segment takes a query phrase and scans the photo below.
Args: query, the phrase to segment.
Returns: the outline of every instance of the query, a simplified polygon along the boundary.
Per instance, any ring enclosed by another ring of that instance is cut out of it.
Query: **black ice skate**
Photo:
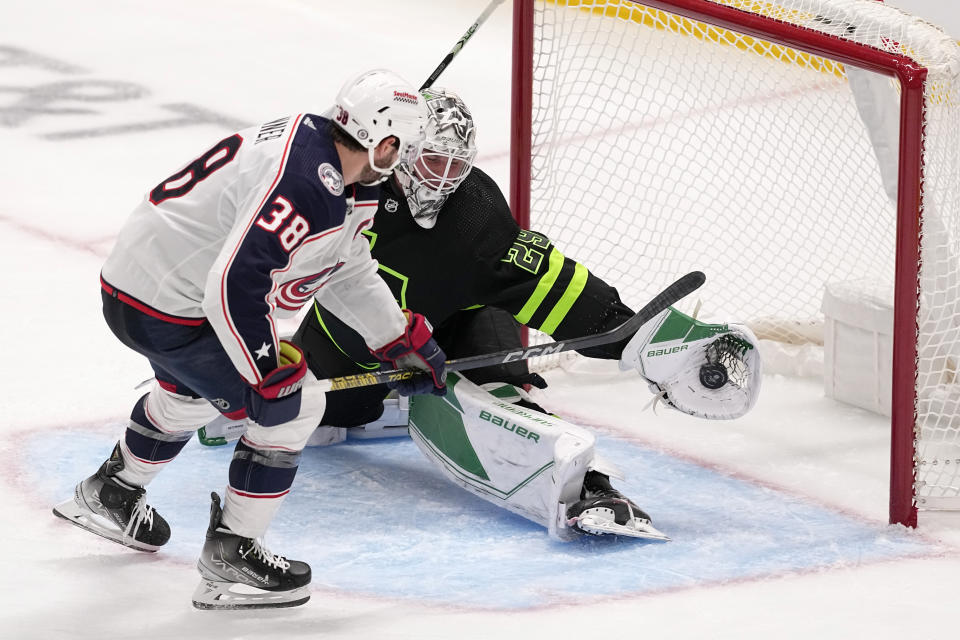
[[[609,534],[656,540],[669,541],[669,537],[654,528],[648,515],[620,492],[612,488],[606,475],[590,469],[585,476],[580,500],[569,507],[566,512],[567,524],[575,530],[590,535],[600,535]]]
[[[95,474],[82,481],[76,486],[74,498],[53,508],[53,513],[79,527],[128,547],[143,551],[154,552],[169,540],[170,530],[168,523],[146,503],[145,490],[141,487],[127,484],[115,476],[124,467],[118,443],[110,457]]]
[[[219,495],[212,493],[211,515],[205,543],[197,566],[202,578],[193,596],[193,606],[202,609],[250,609],[291,607],[303,604],[311,598],[308,587],[311,580],[311,569],[307,563],[287,559],[273,554],[263,547],[258,540],[242,537],[232,532],[221,523],[222,512]]]

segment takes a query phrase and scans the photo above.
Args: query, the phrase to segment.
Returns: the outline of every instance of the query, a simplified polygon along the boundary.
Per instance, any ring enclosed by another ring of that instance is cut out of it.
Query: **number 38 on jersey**
[[[279,195],[272,201],[272,208],[259,217],[256,222],[257,226],[269,232],[276,233],[284,249],[289,252],[309,233],[310,227],[306,219],[296,212],[292,204],[284,196]]]

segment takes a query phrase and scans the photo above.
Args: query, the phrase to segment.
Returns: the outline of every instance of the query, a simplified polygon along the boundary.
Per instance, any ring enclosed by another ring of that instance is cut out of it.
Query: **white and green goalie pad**
[[[478,386],[452,371],[447,378],[447,394],[442,397],[428,395],[416,396],[410,399],[409,426],[410,435],[426,456],[434,462],[446,477],[473,494],[546,527],[551,536],[565,541],[578,535],[567,527],[565,515],[567,505],[579,500],[584,477],[588,467],[593,469],[595,436],[583,428],[555,417],[512,403],[520,391],[508,384]]]
[[[649,383],[653,392],[661,396],[668,405],[687,414],[710,419],[732,419],[742,416],[752,408],[758,398],[762,376],[762,364],[755,336],[747,326],[736,324],[709,324],[701,322],[669,307],[642,326],[623,350],[620,362],[620,370],[636,369]]]

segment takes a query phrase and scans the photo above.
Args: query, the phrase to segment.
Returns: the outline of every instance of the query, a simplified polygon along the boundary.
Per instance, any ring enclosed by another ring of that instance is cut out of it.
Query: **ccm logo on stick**
[[[503,359],[503,363],[518,360],[523,360],[537,356],[543,356],[562,351],[564,343],[556,343],[552,345],[538,346],[532,347],[522,351],[511,352]]]

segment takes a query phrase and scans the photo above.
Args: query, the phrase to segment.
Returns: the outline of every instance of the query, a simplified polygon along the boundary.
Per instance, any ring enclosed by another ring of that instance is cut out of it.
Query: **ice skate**
[[[650,517],[635,504],[611,486],[607,476],[591,470],[586,474],[580,500],[567,509],[567,524],[575,530],[590,535],[601,535],[608,534],[665,541],[671,539],[653,527]]]
[[[291,607],[303,604],[310,599],[309,587],[311,570],[308,564],[274,555],[257,540],[236,535],[221,523],[222,512],[219,496],[213,492],[210,521],[205,543],[197,566],[202,578],[193,596],[193,606],[202,609],[250,609]]]
[[[145,490],[141,487],[130,485],[117,478],[116,474],[124,468],[118,445],[110,457],[95,474],[82,481],[76,486],[74,498],[53,508],[53,513],[79,527],[128,547],[143,551],[154,552],[169,540],[170,530],[168,523],[146,503]]]

